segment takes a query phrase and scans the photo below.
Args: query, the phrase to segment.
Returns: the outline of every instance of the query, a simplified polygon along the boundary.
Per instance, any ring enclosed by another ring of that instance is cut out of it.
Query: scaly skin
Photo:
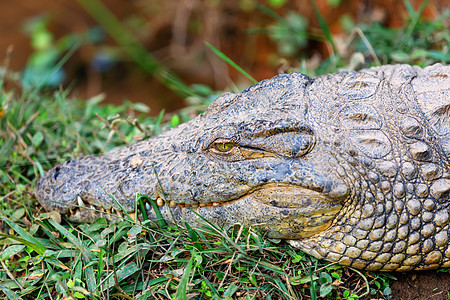
[[[224,94],[213,102],[204,114],[160,135],[99,157],[89,156],[59,164],[38,181],[35,194],[40,203],[48,210],[57,210],[78,222],[91,221],[110,212],[120,213],[120,209],[107,193],[119,201],[127,212],[134,212],[136,192],[157,199],[164,219],[182,224],[182,219],[195,226],[200,216],[220,225],[242,223],[248,226],[256,224],[270,237],[290,239],[291,244],[319,258],[365,270],[402,271],[450,266],[449,228],[450,154],[450,67],[437,64],[426,68],[404,65],[376,67],[358,72],[345,72],[312,78],[296,73],[265,80],[239,94]],[[155,220],[155,216],[148,206],[148,214]],[[85,209],[78,206],[90,206],[94,209]]]

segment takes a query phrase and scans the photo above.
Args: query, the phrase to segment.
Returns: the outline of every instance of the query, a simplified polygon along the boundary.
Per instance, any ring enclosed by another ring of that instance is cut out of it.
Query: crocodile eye
[[[220,152],[228,152],[232,150],[234,146],[234,144],[230,142],[217,142],[214,144],[214,148]]]
[[[241,149],[238,142],[233,139],[227,138],[218,138],[208,146],[205,150],[211,155],[218,159],[232,162],[235,161],[239,161],[245,159],[241,152]]]

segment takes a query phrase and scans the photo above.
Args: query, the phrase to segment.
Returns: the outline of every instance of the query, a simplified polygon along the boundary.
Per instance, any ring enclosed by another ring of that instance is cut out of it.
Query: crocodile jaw
[[[318,192],[292,185],[286,185],[268,184],[235,200],[224,202],[217,205],[203,206],[198,208],[164,205],[159,208],[164,220],[178,224],[186,223],[200,225],[203,219],[208,222],[222,226],[237,224],[241,224],[247,227],[256,226],[270,238],[299,239],[309,237],[323,231],[330,226],[334,218],[341,208],[341,204],[326,197]],[[152,221],[157,221],[157,215],[150,209],[147,213]]]
[[[164,202],[160,197],[157,202],[161,214],[165,222],[182,225],[186,222],[193,226],[202,226],[206,221],[223,227],[239,224],[249,227],[256,227],[269,238],[294,239],[302,239],[312,236],[325,230],[331,225],[335,217],[342,208],[342,202],[325,196],[319,192],[293,185],[281,184],[266,184],[239,198],[224,202],[216,202],[207,205],[194,207],[182,204],[174,205],[168,201]],[[104,217],[113,222],[120,221],[124,216],[124,212],[120,209],[97,207],[83,201],[81,197],[77,197],[77,204],[72,205],[66,212],[68,219],[73,222],[92,222],[99,218]],[[158,217],[150,205],[146,205],[146,212],[150,220],[157,223]],[[140,214],[126,207],[126,211],[134,220],[138,216],[142,218]]]

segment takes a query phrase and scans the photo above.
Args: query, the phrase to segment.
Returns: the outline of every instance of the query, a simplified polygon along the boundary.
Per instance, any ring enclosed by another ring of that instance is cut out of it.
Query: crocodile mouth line
[[[70,208],[69,207],[65,213],[69,215],[69,219],[83,216],[83,215],[87,217],[95,214],[95,216],[100,218],[105,217],[109,217],[109,218],[113,217],[124,218],[124,211],[120,209],[115,209],[114,207],[106,208],[92,204],[83,200],[80,196],[77,196],[77,204],[72,204]],[[125,212],[134,220],[136,220],[136,212]]]
[[[153,210],[149,201],[154,201],[159,208],[166,206],[173,208],[177,207],[194,209],[203,208],[213,208],[230,205],[238,201],[251,198],[261,203],[280,209],[296,209],[309,210],[306,208],[320,206],[321,208],[333,205],[333,201],[324,196],[319,192],[298,186],[285,184],[268,184],[257,187],[238,198],[220,202],[197,203],[193,204],[177,203],[170,199],[164,200],[161,196],[157,196],[155,200],[149,200],[145,201],[145,209],[148,214]],[[122,208],[115,208],[111,205],[108,209],[102,206],[98,206],[83,200],[81,196],[77,196],[77,204],[73,204],[64,213],[68,214],[70,219],[79,219],[105,217],[116,217],[123,218],[124,214],[128,214],[133,220],[137,219],[139,211],[128,211]]]
[[[206,203],[199,202],[194,204],[177,203],[172,200],[165,201],[159,195],[156,199],[156,204],[161,207],[167,204],[171,207],[191,208],[206,207],[216,207],[230,204],[248,197],[252,197],[265,204],[283,208],[297,208],[302,207],[306,204],[304,200],[319,199],[322,201],[330,203],[334,201],[325,196],[321,193],[308,188],[303,187],[291,184],[283,184],[271,183],[255,187],[242,196],[224,201],[214,201]]]
[[[115,209],[112,205],[108,208],[104,208],[103,206],[98,206],[85,201],[79,196],[77,196],[77,204],[71,204],[69,208],[64,212],[66,214],[70,217],[68,218],[85,215],[87,213],[96,213],[98,218],[107,217],[115,217],[124,218],[125,211],[133,220],[136,220],[137,212],[132,211],[127,213],[125,209]],[[199,203],[193,205],[182,203],[176,203],[172,200],[165,201],[162,197],[157,197],[156,200],[149,200],[151,201],[155,201],[158,207],[162,207],[166,205],[173,208],[177,206],[181,208],[193,208],[195,209],[201,207],[217,207],[223,205],[230,204],[234,202],[239,200],[240,198],[222,202]],[[149,202],[150,201],[145,201],[145,208],[147,213],[153,210]]]

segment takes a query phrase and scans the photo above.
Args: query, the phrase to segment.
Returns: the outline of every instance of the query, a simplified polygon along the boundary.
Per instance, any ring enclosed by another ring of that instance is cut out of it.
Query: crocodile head
[[[68,215],[69,220],[80,222],[91,221],[112,212],[122,213],[117,201],[128,212],[133,213],[135,207],[136,192],[157,200],[162,214],[168,221],[193,223],[202,218],[221,225],[240,223],[247,226],[256,225],[270,237],[294,239],[308,237],[327,228],[350,194],[350,188],[336,172],[329,144],[324,142],[328,137],[320,135],[323,131],[310,110],[305,91],[313,80],[301,74],[282,75],[263,81],[239,94],[227,93],[216,99],[204,113],[191,121],[165,132],[158,136],[102,156],[90,156],[66,162],[49,171],[37,184],[35,194],[40,203],[48,210],[56,210]],[[155,215],[147,204],[148,215],[154,219]]]

